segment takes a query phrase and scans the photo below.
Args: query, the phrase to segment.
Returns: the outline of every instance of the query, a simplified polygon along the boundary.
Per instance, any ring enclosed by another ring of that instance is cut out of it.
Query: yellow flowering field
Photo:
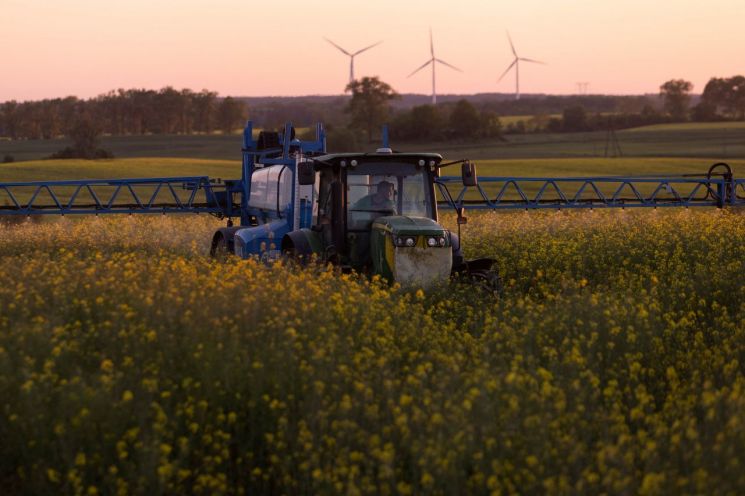
[[[3,494],[620,494],[743,494],[745,481],[745,214],[734,211],[645,211],[493,213],[472,214],[462,233],[468,256],[496,257],[506,287],[502,296],[458,283],[423,292],[404,290],[323,267],[265,266],[254,261],[212,262],[205,253],[216,221],[203,216],[99,218],[0,226],[0,487]]]

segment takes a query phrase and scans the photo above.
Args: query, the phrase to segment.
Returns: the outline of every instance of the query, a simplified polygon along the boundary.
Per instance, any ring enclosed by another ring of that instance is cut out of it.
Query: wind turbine
[[[507,32],[508,39],[514,56],[515,57],[513,61],[507,68],[497,81],[500,82],[504,77],[512,68],[513,66],[515,67],[516,83],[516,89],[515,98],[516,100],[520,98],[519,81],[519,62],[521,61],[546,65],[544,64],[546,63],[535,60],[518,56],[513,43],[509,34],[509,32]]]
[[[382,43],[382,41],[378,42],[352,53],[349,52],[329,39],[324,37],[325,40],[346,55],[350,57],[350,72],[349,81],[350,83],[354,81],[354,57]]]
[[[436,103],[436,96],[435,73],[435,69],[436,63],[440,63],[457,71],[462,72],[461,70],[454,66],[442,60],[435,57],[433,43],[432,35],[432,31],[430,27],[430,38],[431,58],[421,66],[408,75],[407,78],[412,76],[417,72],[426,67],[427,65],[432,64],[432,104],[435,105]]]

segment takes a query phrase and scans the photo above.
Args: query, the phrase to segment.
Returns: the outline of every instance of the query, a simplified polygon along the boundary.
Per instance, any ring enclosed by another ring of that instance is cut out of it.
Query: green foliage
[[[358,152],[363,148],[361,144],[362,140],[358,135],[359,133],[350,129],[333,127],[333,128],[327,130],[327,150],[331,153]]]
[[[0,168],[0,182],[15,182],[55,180],[153,177],[191,176],[207,175],[214,177],[235,179],[241,177],[241,161],[189,159],[191,158],[118,158],[110,161],[95,161],[75,159],[69,160],[46,160],[9,163]]]
[[[502,126],[500,118],[494,111],[485,110],[480,112],[479,119],[479,125],[480,133],[483,138],[492,139],[494,138],[503,140],[502,133]]]
[[[586,110],[581,106],[574,106],[564,110],[562,126],[564,131],[573,132],[586,131],[588,127]]]
[[[86,116],[104,133],[116,136],[127,135],[212,133],[218,124],[217,93],[206,90],[197,93],[189,89],[178,90],[168,86],[158,90],[135,89],[111,91],[87,100],[71,97],[22,102],[8,101],[0,104],[0,135],[16,139],[56,139],[68,132],[66,124]],[[242,100],[237,105],[246,105]],[[244,108],[240,114],[246,114]]]
[[[0,269],[7,279],[0,289],[0,476],[5,494],[112,493],[363,493],[678,494],[689,493],[740,494],[744,487],[745,430],[739,428],[745,406],[745,291],[740,277],[745,269],[745,228],[740,214],[714,211],[472,214],[462,233],[467,255],[496,257],[507,287],[501,299],[471,286],[449,285],[426,292],[408,292],[320,267],[265,266],[254,261],[211,262],[205,254],[214,219],[122,218],[0,227]]]
[[[387,121],[389,113],[389,105],[390,101],[400,97],[387,83],[381,81],[376,77],[364,77],[360,80],[356,80],[349,83],[346,90],[352,92],[352,97],[346,109],[351,115],[350,127],[366,132],[368,142],[373,142],[373,133]]]
[[[739,75],[728,78],[712,78],[707,84],[702,95],[702,104],[708,116],[718,113],[721,110],[726,117],[742,120],[745,119],[745,77]]]
[[[664,110],[669,113],[676,122],[684,121],[688,119],[688,108],[690,101],[690,91],[694,88],[691,82],[681,79],[674,79],[663,83],[660,87],[660,94],[664,99]]]
[[[394,139],[404,139],[416,141],[427,140],[437,141],[442,139],[446,131],[446,120],[439,106],[427,105],[414,106],[409,112],[399,112],[391,124],[391,134]]]
[[[227,97],[222,100],[217,109],[217,120],[219,127],[223,132],[225,134],[230,134],[234,132],[236,128],[241,127],[246,116],[246,108],[244,103],[231,97]]]
[[[420,141],[433,141],[440,142],[449,140],[470,141],[477,141],[485,138],[496,139],[501,139],[502,124],[499,117],[495,112],[488,110],[479,110],[467,100],[461,99],[453,105],[447,104],[435,106],[429,105],[416,106],[409,111],[403,111],[398,113],[391,126],[392,137],[397,140]]]
[[[77,158],[89,160],[96,159],[104,159],[113,158],[113,153],[98,147],[101,131],[89,114],[85,114],[78,117],[69,128],[66,133],[72,141],[72,146],[55,153],[49,158],[56,159],[73,159]]]
[[[473,139],[479,137],[479,133],[481,126],[481,120],[478,111],[471,103],[464,99],[460,99],[450,113],[449,122],[451,132],[454,137],[460,139]]]

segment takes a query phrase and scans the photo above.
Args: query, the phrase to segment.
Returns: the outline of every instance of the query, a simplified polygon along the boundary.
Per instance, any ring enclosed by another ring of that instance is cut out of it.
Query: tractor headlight
[[[393,236],[394,246],[401,247],[412,247],[416,245],[416,236]]]
[[[447,241],[445,237],[446,236],[433,236],[427,238],[427,245],[430,247],[444,247],[447,245]]]

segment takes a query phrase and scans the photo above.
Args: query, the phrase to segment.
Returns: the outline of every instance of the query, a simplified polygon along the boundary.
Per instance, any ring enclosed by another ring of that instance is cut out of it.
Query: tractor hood
[[[450,275],[452,264],[452,250],[449,232],[432,219],[426,218],[402,216],[379,217],[373,222],[371,236],[371,251],[374,273],[380,274],[389,280],[397,282],[406,287],[427,287],[446,280]]]

